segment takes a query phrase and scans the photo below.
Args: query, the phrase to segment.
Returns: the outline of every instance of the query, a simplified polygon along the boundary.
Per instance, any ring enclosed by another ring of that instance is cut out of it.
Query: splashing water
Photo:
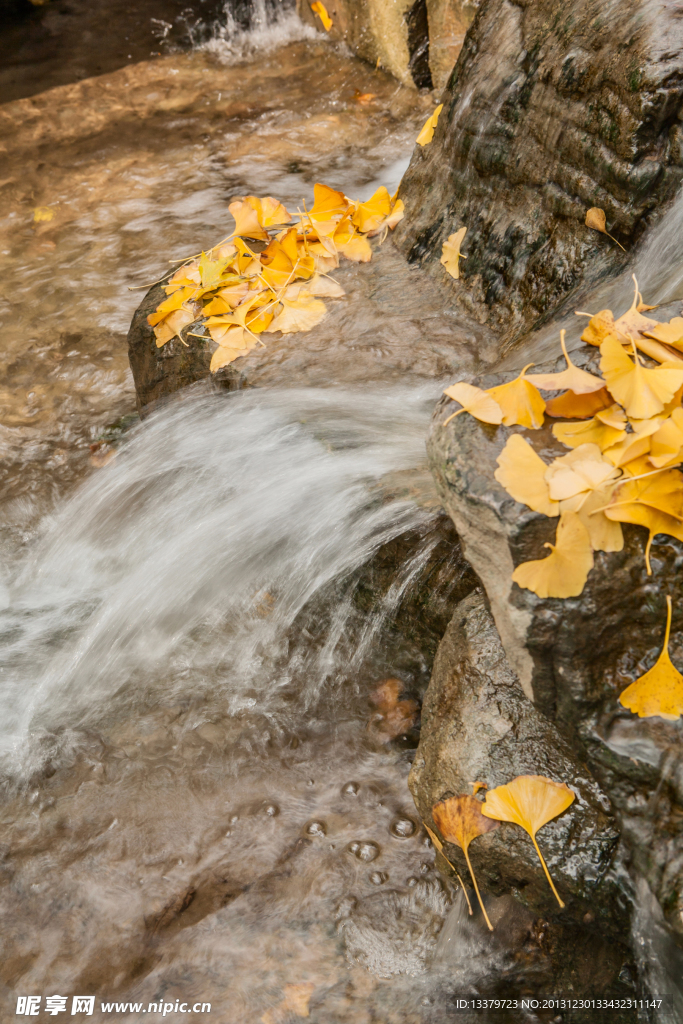
[[[214,22],[210,29],[210,36],[206,40],[204,26],[198,26],[189,33],[194,46],[216,57],[223,63],[235,63],[250,59],[260,52],[267,52],[293,41],[315,38],[318,33],[311,27],[303,24],[298,17],[294,5],[280,0],[253,0],[246,10],[236,9],[231,0],[227,0],[224,7],[222,18]]]
[[[408,530],[427,527],[434,515],[409,501],[386,497],[376,486],[382,475],[424,462],[424,437],[435,388],[347,392],[302,390],[241,393],[225,401],[202,398],[187,401],[141,426],[113,464],[87,484],[58,512],[11,590],[9,606],[2,614],[6,641],[1,697],[3,745],[23,743],[31,724],[65,725],[90,723],[114,695],[133,686],[137,701],[148,686],[161,686],[166,698],[191,686],[219,694],[232,714],[255,705],[270,716],[283,712],[281,695],[292,684],[293,667],[280,663],[288,632],[305,605],[333,581],[343,584],[380,544]],[[322,686],[341,672],[340,659],[350,667],[361,664],[381,628],[381,620],[366,620],[355,655],[342,642],[351,612],[347,599],[339,603],[327,637],[312,654],[299,653],[297,713],[319,699]],[[429,554],[429,546],[396,579],[385,599],[386,614],[394,610],[414,571]]]

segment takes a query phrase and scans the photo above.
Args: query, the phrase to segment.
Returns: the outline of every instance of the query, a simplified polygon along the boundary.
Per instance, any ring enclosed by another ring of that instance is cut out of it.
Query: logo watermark
[[[15,1015],[24,1016],[38,1016],[42,1008],[44,1013],[54,1016],[66,1012],[70,1001],[70,1016],[92,1016],[95,1009],[95,996],[77,996],[69,997],[58,995],[46,996],[44,1007],[42,1005],[43,996],[18,996]],[[174,1002],[157,1001],[146,1004],[129,1002],[123,1003],[101,1001],[98,1008],[104,1013],[157,1013],[164,1017],[171,1014],[211,1014],[211,1004],[204,1002],[190,1003],[179,999]]]

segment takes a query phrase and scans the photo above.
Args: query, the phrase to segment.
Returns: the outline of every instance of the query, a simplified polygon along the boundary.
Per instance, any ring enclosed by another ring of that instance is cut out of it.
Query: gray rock
[[[408,782],[423,819],[433,828],[432,805],[449,796],[471,793],[474,780],[493,788],[524,774],[542,775],[567,784],[577,796],[573,805],[539,832],[538,840],[554,881],[566,905],[563,916],[581,923],[587,913],[610,919],[619,903],[614,880],[606,877],[619,836],[610,812],[609,800],[554,725],[527,699],[508,663],[500,639],[481,590],[461,601],[439,647],[431,682],[423,707],[422,736]],[[475,839],[469,853],[481,888],[497,895],[512,893],[534,912],[553,916],[559,909],[528,835],[517,826],[506,822],[497,829]],[[466,880],[469,876],[461,849],[447,843],[444,850]]]
[[[653,575],[647,577],[644,556],[646,530],[625,525],[623,551],[597,554],[582,595],[569,599],[541,599],[511,582],[512,569],[521,562],[544,556],[543,544],[554,540],[557,521],[533,512],[513,500],[494,478],[497,458],[513,428],[485,426],[466,414],[444,427],[445,407],[438,405],[428,445],[431,465],[441,497],[457,528],[465,554],[485,588],[506,655],[528,697],[568,744],[577,760],[585,764],[611,801],[625,844],[627,861],[633,873],[646,879],[679,942],[683,939],[683,889],[682,826],[683,770],[681,722],[637,718],[618,703],[619,693],[653,663],[661,648],[666,618],[665,596],[672,593],[675,605],[670,651],[675,664],[683,664],[683,608],[677,600],[683,581],[683,544],[661,534],[651,548]],[[525,434],[545,461],[564,452],[547,427]],[[492,377],[478,382],[490,387]]]
[[[617,271],[628,258],[611,240],[584,226],[585,210],[596,205],[605,210],[609,231],[627,246],[637,241],[653,212],[675,193],[683,175],[681,111],[682,106],[683,24],[673,6],[643,7],[639,0],[570,0],[564,4],[556,0],[487,0],[480,8],[441,99],[444,104],[432,144],[416,148],[400,189],[407,213],[395,235],[410,260],[426,264],[436,278],[449,282],[464,308],[498,331],[506,345],[547,316],[587,276],[594,280]],[[462,225],[468,226],[461,282],[451,281],[438,263],[444,239]]]

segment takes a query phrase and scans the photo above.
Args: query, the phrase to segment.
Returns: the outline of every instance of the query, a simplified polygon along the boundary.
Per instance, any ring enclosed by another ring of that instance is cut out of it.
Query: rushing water
[[[312,1022],[428,1024],[451,1020],[457,995],[512,989],[549,976],[546,955],[525,914],[510,899],[488,900],[494,938],[467,914],[461,894],[441,879],[406,785],[417,720],[390,737],[377,728],[376,689],[389,677],[414,708],[425,688],[436,641],[454,601],[472,583],[448,535],[425,466],[424,436],[446,363],[412,361],[418,379],[400,380],[387,352],[411,341],[410,317],[418,314],[435,331],[438,299],[425,284],[408,290],[389,254],[351,272],[345,287],[357,310],[349,331],[375,333],[378,314],[388,321],[386,377],[365,381],[342,362],[354,358],[329,336],[320,357],[322,387],[304,386],[312,374],[291,360],[273,361],[266,387],[219,398],[198,391],[138,424],[123,337],[142,285],[155,279],[166,259],[222,238],[233,195],[270,193],[294,207],[320,178],[360,198],[399,181],[430,98],[421,99],[302,28],[289,8],[255,4],[250,27],[228,13],[211,37],[198,33],[198,51],[128,68],[103,80],[37,97],[43,119],[36,125],[28,105],[11,107],[15,125],[0,213],[6,295],[3,317],[5,399],[1,419],[5,573],[1,581],[0,750],[5,781],[0,844],[8,884],[0,907],[6,1003],[27,992],[91,993],[123,1003],[209,1002],[219,1024],[288,1024],[309,1009]],[[669,300],[679,283],[661,274],[680,245],[679,209],[642,251],[643,286]],[[654,929],[647,894],[641,894],[636,940]],[[653,941],[641,954],[652,975],[666,945]],[[97,1008],[93,1019],[140,1023],[139,1011],[118,1010],[113,1018]],[[621,296],[619,281],[590,299],[596,309]],[[39,205],[54,210],[51,222],[34,222],[29,213]],[[83,103],[79,130],[64,112]],[[369,108],[355,102],[355,92],[376,94]],[[46,125],[61,125],[53,141],[40,136]],[[116,115],[98,122],[104,98]],[[46,146],[56,153],[45,170]]]

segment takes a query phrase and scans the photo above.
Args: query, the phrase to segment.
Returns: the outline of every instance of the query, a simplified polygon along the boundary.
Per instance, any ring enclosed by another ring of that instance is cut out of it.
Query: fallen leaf
[[[651,435],[657,431],[660,423],[659,418],[649,422],[645,421],[638,430],[628,434],[619,442],[603,448],[604,457],[617,467],[621,467],[633,460],[649,453],[651,445]]]
[[[372,249],[368,240],[360,235],[355,235],[347,242],[338,246],[339,250],[347,259],[357,262],[370,262],[372,255]]]
[[[607,408],[613,404],[613,399],[604,386],[601,390],[586,394],[577,395],[570,390],[564,394],[546,401],[545,413],[553,418],[581,419],[592,416],[603,409]]]
[[[363,93],[359,90],[355,88],[353,97],[355,101],[360,105],[366,106],[372,103],[372,101],[376,98],[376,94],[370,93]]]
[[[558,502],[551,499],[548,485],[545,476],[548,466],[534,450],[530,443],[519,434],[511,434],[497,460],[498,468],[494,474],[495,478],[515,500],[527,505],[532,510],[550,517],[558,516],[560,511]]]
[[[654,467],[661,468],[674,463],[678,463],[683,455],[683,409],[677,408],[672,411],[671,416],[663,421],[656,432],[651,437],[649,460]]]
[[[268,286],[277,292],[291,284],[297,276],[306,279],[312,277],[315,272],[314,258],[300,255],[297,243],[297,228],[291,228],[283,234],[281,238],[271,240],[269,244],[260,255],[261,268],[261,276]]]
[[[400,695],[403,685],[400,680],[391,678],[378,685],[370,696],[370,700],[378,710],[368,724],[369,731],[384,744],[408,732],[413,728],[419,709],[417,702],[411,699],[400,700]]]
[[[683,368],[670,368],[665,365],[652,369],[645,368],[641,363],[634,342],[632,346],[634,359],[630,357],[616,338],[612,336],[605,339],[600,346],[601,358],[600,367],[610,392],[624,409],[629,417],[640,419],[647,419],[662,411],[665,403],[670,401],[677,390],[683,383]]]
[[[606,231],[606,219],[604,211],[599,208],[590,208],[586,214],[585,223],[587,227],[598,231],[604,234],[617,244],[623,251],[626,251],[623,246]]]
[[[512,578],[521,588],[528,589],[542,598],[565,598],[578,596],[583,590],[588,574],[593,566],[593,552],[591,547],[589,533],[576,513],[569,511],[561,513],[557,529],[555,545],[547,543],[543,546],[550,548],[551,554],[543,559],[529,561],[521,564],[513,571]]]
[[[586,443],[596,444],[602,450],[616,444],[626,437],[626,430],[627,422],[625,412],[617,405],[613,404],[607,409],[599,412],[590,420],[577,423],[563,423],[553,424],[552,433],[561,443],[570,448],[574,448]]]
[[[663,646],[655,666],[632,683],[620,694],[619,701],[624,707],[640,717],[660,717],[667,720],[678,720],[683,712],[683,677],[673,665],[668,652],[672,615],[672,598],[667,595],[667,621]]]
[[[443,104],[439,104],[427,120],[417,137],[416,143],[422,147],[432,142],[435,129],[438,122],[439,116],[443,108]]]
[[[521,826],[530,836],[549,883],[560,906],[565,906],[552,881],[547,867],[536,840],[538,830],[569,807],[575,799],[575,795],[566,784],[556,782],[543,776],[525,775],[516,777],[511,782],[488,791],[482,809],[483,814],[494,819],[511,822]]]
[[[643,332],[646,336],[683,351],[683,317],[675,317],[667,323],[659,323],[654,327],[648,329]]]
[[[548,485],[550,498],[558,502],[581,495],[587,496],[590,492],[603,489],[608,482],[615,480],[620,476],[620,470],[604,459],[598,445],[586,443],[580,446],[567,455],[555,459],[545,472],[545,479]]]
[[[600,346],[607,336],[615,334],[616,330],[614,317],[611,310],[607,309],[599,312],[590,318],[588,325],[581,335],[581,340],[596,347]],[[586,314],[578,313],[575,315],[588,315]]]
[[[613,492],[612,500],[603,512],[609,519],[644,526],[649,532],[645,553],[647,572],[650,576],[652,572],[649,556],[652,542],[657,534],[664,533],[683,541],[683,477],[675,470],[666,470],[640,480],[630,479]]]
[[[470,843],[477,837],[493,830],[497,825],[481,813],[482,804],[474,796],[465,795],[449,798],[435,805],[432,809],[432,816],[445,841],[458,845],[463,851],[474,886],[477,897],[489,930],[493,930],[481,897],[475,875],[470,860],[468,850]]]
[[[543,424],[545,403],[536,387],[527,380],[525,376],[526,370],[534,364],[528,364],[521,372],[518,378],[507,384],[492,388],[487,391],[498,403],[503,411],[503,424],[507,426],[518,425],[534,429],[540,428]]]
[[[567,363],[567,368],[560,372],[549,374],[529,374],[527,380],[540,389],[549,391],[562,390],[568,390],[577,395],[582,395],[597,392],[605,388],[605,381],[577,367],[571,360],[567,351],[565,341],[565,330],[561,330],[560,334],[562,350]]]
[[[503,414],[499,405],[486,391],[465,382],[458,382],[444,390],[444,394],[453,400],[459,402],[462,408],[453,413],[444,421],[443,426],[456,416],[463,412],[468,412],[480,421],[492,424],[501,424]]]
[[[195,314],[183,308],[172,311],[163,321],[154,326],[154,332],[156,340],[156,347],[160,348],[175,337],[181,338],[180,331],[191,323],[196,319]]]
[[[260,222],[257,210],[247,200],[236,200],[228,205],[228,209],[236,221],[234,235],[243,236],[254,239],[268,241],[270,236]]]
[[[343,288],[334,280],[329,277],[315,273],[313,277],[305,281],[299,281],[287,287],[284,296],[289,299],[293,299],[297,298],[302,290],[313,296],[335,298],[344,296],[346,294]]]
[[[311,9],[315,14],[319,16],[325,30],[328,33],[333,23],[324,5],[320,0],[316,0],[316,2],[311,5]]]
[[[443,243],[440,261],[450,276],[457,280],[460,276],[459,265],[459,259],[461,258],[460,247],[467,231],[467,227],[462,227],[456,232],[450,235],[447,240]]]
[[[51,221],[54,217],[54,210],[48,207],[38,207],[33,210],[33,220],[37,223]]]
[[[289,1018],[292,1013],[299,1017],[304,1018],[309,1016],[309,1009],[310,999],[315,989],[315,985],[310,983],[284,985],[283,998],[277,1006],[263,1014],[260,1019],[262,1024],[284,1024]]]
[[[634,283],[634,296],[631,307],[615,321],[615,329],[622,342],[626,344],[633,340],[638,341],[638,334],[657,325],[657,321],[642,315],[641,311],[643,307],[636,277],[632,274],[632,279]]]
[[[235,285],[219,289],[211,300],[204,306],[203,310],[204,316],[217,315],[231,312],[235,308],[242,302],[248,293],[249,289],[248,281],[244,280]]]
[[[423,821],[423,825],[428,834],[433,845],[443,857],[446,862],[456,875],[467,903],[470,916],[474,913],[463,881],[456,868],[445,855],[442,842],[436,834]]]
[[[219,339],[219,346],[213,353],[210,366],[210,372],[215,372],[240,357],[247,355],[255,346],[257,342],[255,337],[242,328],[227,324],[225,331],[219,332],[215,326],[212,334],[212,326],[208,320],[207,325],[214,341]]]
[[[604,508],[611,500],[614,488],[614,484],[609,481],[606,487],[562,501],[560,505],[561,512],[570,511],[575,511],[588,532],[591,546],[594,551],[617,552],[623,550],[624,544],[623,531],[619,522],[607,518],[604,512]]]
[[[349,209],[351,205],[344,193],[317,182],[314,186],[314,204],[309,213],[309,217],[322,222],[326,222],[344,216]]]
[[[325,303],[302,290],[296,299],[288,299],[282,295],[280,300],[283,306],[282,310],[272,321],[267,329],[271,332],[279,331],[284,334],[302,332],[308,332],[322,320],[326,314],[327,310]]]
[[[380,186],[368,201],[358,204],[352,216],[352,222],[361,233],[370,232],[387,218],[391,211],[391,200],[388,191],[384,186]]]

